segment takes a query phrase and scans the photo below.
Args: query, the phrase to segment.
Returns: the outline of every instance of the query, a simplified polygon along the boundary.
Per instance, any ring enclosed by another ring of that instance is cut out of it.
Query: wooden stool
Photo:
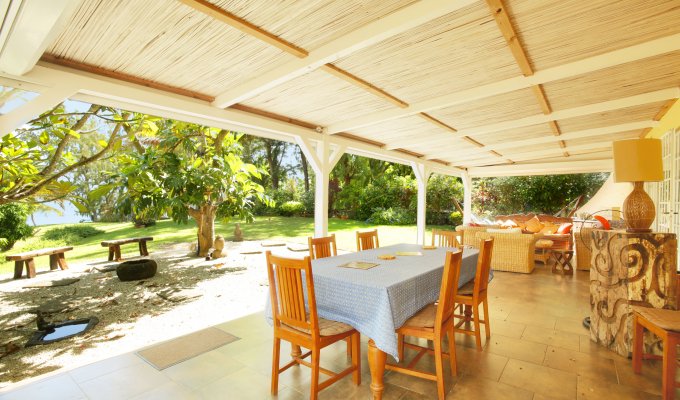
[[[571,263],[574,254],[573,250],[553,249],[550,254],[551,258],[555,260],[555,262],[552,268],[552,273],[560,273],[566,275],[573,275],[573,267]]]
[[[642,367],[642,359],[662,359],[663,366],[662,379],[662,399],[667,400],[674,399],[675,395],[675,388],[680,387],[680,383],[675,381],[675,376],[677,365],[677,345],[680,344],[680,311],[633,306],[634,315],[633,324],[634,328],[633,345],[633,369],[635,373],[640,374]],[[661,339],[663,343],[663,356],[644,353],[643,344],[643,337],[645,328]]]

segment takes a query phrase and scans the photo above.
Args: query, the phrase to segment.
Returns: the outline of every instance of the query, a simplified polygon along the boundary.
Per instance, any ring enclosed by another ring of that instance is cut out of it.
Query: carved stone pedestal
[[[631,305],[635,305],[659,308],[676,309],[678,291],[676,265],[677,242],[675,234],[657,233],[627,233],[623,231],[611,231],[595,230],[591,233],[592,253],[590,275],[591,324],[590,333],[592,340],[628,358],[631,354],[633,333]],[[646,351],[653,352],[658,345],[658,340],[647,333],[645,337]]]

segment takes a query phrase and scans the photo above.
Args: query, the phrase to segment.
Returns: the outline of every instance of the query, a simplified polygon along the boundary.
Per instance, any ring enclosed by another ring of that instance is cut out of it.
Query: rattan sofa
[[[479,243],[483,240],[493,237],[494,241],[493,253],[491,263],[492,269],[496,271],[503,271],[523,273],[531,273],[535,266],[535,241],[543,236],[539,234],[509,233],[490,233],[485,231],[491,227],[485,226],[476,227],[472,226],[459,226],[455,229],[459,231],[464,231],[464,244],[479,248]]]

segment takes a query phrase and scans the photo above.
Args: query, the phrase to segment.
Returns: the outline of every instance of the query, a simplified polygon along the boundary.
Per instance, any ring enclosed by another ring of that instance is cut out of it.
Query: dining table
[[[395,330],[424,307],[438,300],[446,252],[459,250],[452,247],[431,247],[414,244],[397,244],[368,250],[312,260],[312,266],[317,312],[320,317],[345,323],[353,327],[368,338],[368,359],[372,382],[370,388],[374,399],[381,399],[384,388],[383,379],[387,354],[398,360],[398,346]],[[474,279],[477,265],[478,249],[464,247],[458,288]],[[358,262],[378,264],[368,269],[351,267]],[[265,312],[267,319],[271,321],[271,307],[268,300]],[[394,256],[394,259],[384,259],[380,256]]]

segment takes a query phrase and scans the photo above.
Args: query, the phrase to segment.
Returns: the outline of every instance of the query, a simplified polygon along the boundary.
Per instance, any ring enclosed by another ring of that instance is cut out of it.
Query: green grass
[[[80,263],[87,261],[103,261],[107,259],[107,249],[100,245],[100,241],[139,236],[153,236],[154,240],[148,243],[149,251],[153,252],[163,245],[178,243],[188,243],[196,241],[196,228],[194,223],[178,224],[169,220],[164,220],[151,227],[136,228],[130,223],[80,223],[92,226],[106,232],[78,240],[76,243],[70,243],[75,248],[66,254],[67,262]],[[280,239],[305,244],[308,236],[313,235],[314,223],[313,218],[285,217],[257,217],[253,223],[240,222],[245,240],[261,240]],[[336,234],[338,248],[351,251],[356,250],[355,231],[378,228],[381,246],[399,243],[416,241],[416,229],[415,225],[401,226],[377,226],[358,221],[330,218],[329,223],[329,231]],[[16,253],[39,247],[43,244],[41,236],[50,229],[66,225],[51,225],[39,227],[33,237],[17,243],[7,254]],[[235,221],[227,223],[216,222],[216,234],[222,234],[228,242],[232,239]],[[14,263],[5,261],[5,253],[0,253],[0,273],[8,273],[14,270]],[[133,244],[121,246],[124,257],[138,255],[137,247]],[[36,258],[37,270],[47,270],[48,256]],[[437,228],[429,225],[428,229]],[[451,229],[451,226],[441,228]]]

